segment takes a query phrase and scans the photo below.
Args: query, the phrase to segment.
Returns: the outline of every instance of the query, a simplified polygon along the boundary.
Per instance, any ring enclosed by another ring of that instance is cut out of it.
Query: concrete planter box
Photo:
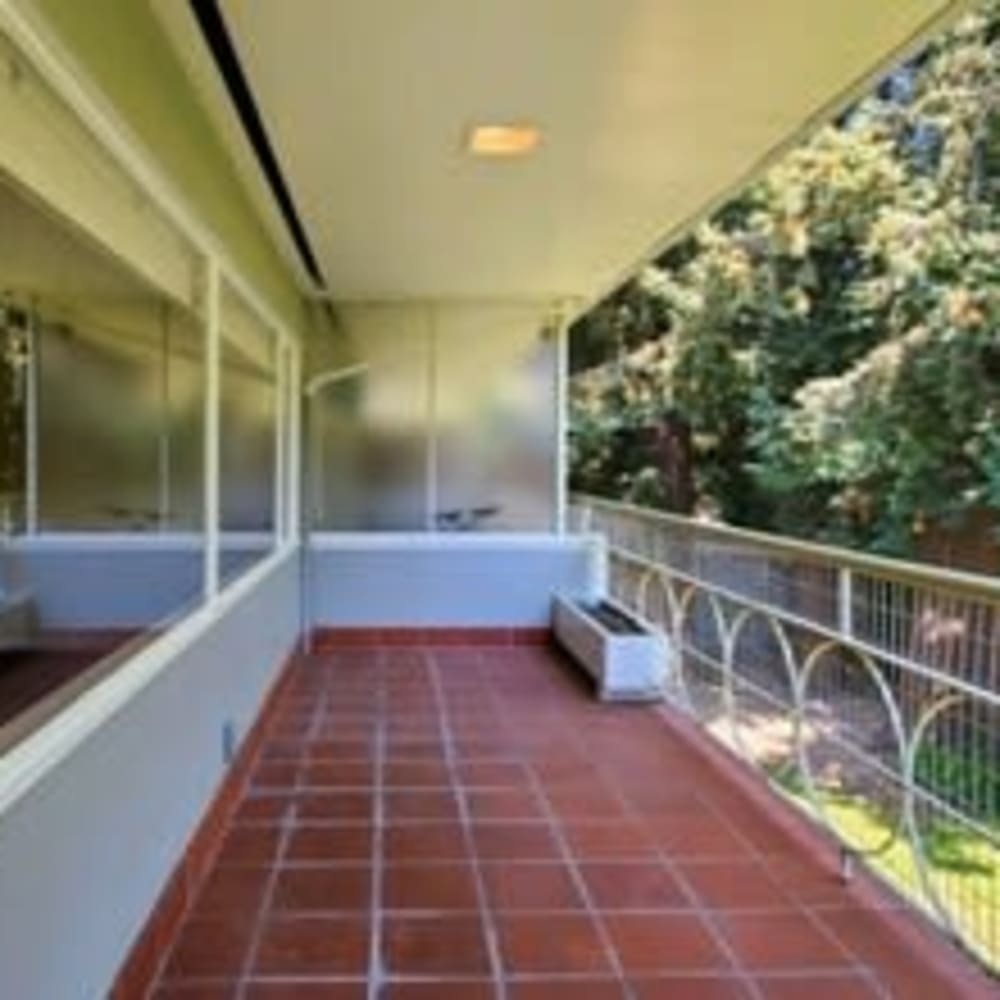
[[[663,699],[671,653],[667,638],[653,626],[612,600],[606,599],[591,603],[557,595],[553,603],[553,629],[558,642],[595,680],[600,699],[610,701],[651,701]]]

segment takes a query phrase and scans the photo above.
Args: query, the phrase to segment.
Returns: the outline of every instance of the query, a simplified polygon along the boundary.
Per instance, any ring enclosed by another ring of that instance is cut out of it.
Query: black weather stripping
[[[226,87],[237,114],[287,226],[304,268],[319,288],[326,288],[326,283],[286,182],[256,102],[242,67],[217,0],[189,0],[190,7]]]

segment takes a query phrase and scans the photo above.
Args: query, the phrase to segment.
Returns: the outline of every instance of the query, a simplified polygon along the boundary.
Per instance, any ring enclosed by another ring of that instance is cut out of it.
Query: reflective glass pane
[[[30,195],[0,177],[0,661],[0,751],[40,719],[47,718],[201,602],[204,555],[202,524],[203,333],[191,307],[155,284],[138,274]],[[178,233],[170,242],[181,258],[186,251]],[[192,272],[199,264],[193,250],[188,259]]]
[[[277,354],[274,335],[233,292],[223,295],[220,395],[220,482],[221,572],[224,580],[232,579],[274,548],[277,396]]]
[[[335,372],[311,395],[309,413],[310,502],[315,530],[398,531],[424,530],[428,522],[427,499],[430,352],[427,323],[414,321],[404,308],[375,307],[365,310],[362,319],[363,370],[344,378]]]
[[[436,325],[435,399],[436,409],[438,528],[488,531],[547,531],[553,527],[555,492],[557,340],[546,332],[534,311],[500,307],[484,310],[459,308],[440,311]]]

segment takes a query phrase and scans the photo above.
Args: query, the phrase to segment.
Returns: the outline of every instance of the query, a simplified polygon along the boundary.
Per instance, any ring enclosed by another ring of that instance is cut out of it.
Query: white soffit
[[[242,186],[255,207],[272,239],[302,287],[309,287],[309,278],[298,257],[287,227],[258,164],[252,147],[246,137],[225,85],[201,36],[187,0],[148,0],[164,28],[183,68],[228,151]]]
[[[301,215],[335,299],[592,299],[607,292],[697,216],[747,178],[810,123],[842,106],[867,81],[964,5],[944,0],[358,0],[221,0],[225,18]],[[527,157],[486,160],[471,157],[465,147],[470,128],[478,124],[528,122],[542,130],[539,148]]]

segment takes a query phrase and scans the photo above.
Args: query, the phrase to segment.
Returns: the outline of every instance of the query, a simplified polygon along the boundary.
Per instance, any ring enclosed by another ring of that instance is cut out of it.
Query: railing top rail
[[[626,514],[644,520],[690,531],[713,535],[721,539],[762,547],[814,563],[831,563],[835,566],[863,571],[923,585],[934,590],[957,589],[1000,602],[1000,580],[988,576],[886,557],[876,556],[830,545],[805,541],[661,511],[587,494],[572,494],[571,503],[613,513]]]
[[[796,613],[748,596],[732,589],[668,567],[661,567],[658,563],[628,550],[612,545],[609,552],[623,560],[652,572],[663,569],[674,579],[720,597],[760,615],[769,616],[791,626],[795,626],[868,656],[873,660],[894,665],[937,683],[945,688],[1000,708],[1000,694],[982,686],[877,645],[856,636],[846,636],[836,628],[811,620]]]

